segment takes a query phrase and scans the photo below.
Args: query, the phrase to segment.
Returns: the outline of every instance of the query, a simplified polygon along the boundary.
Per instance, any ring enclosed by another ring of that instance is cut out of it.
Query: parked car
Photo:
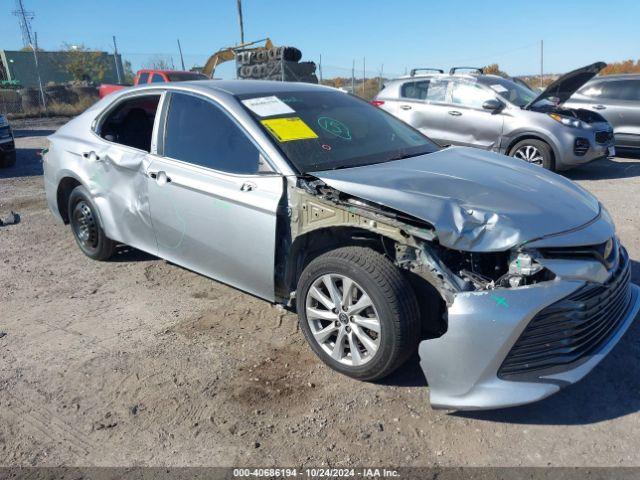
[[[387,82],[373,103],[408,123],[441,144],[471,146],[506,154],[552,170],[562,170],[615,154],[612,127],[600,114],[586,109],[569,109],[561,106],[568,98],[606,65],[600,62],[568,73],[554,82],[541,93],[536,94],[523,83],[497,76],[483,74],[481,68],[472,74],[461,74],[454,67],[449,74],[438,73],[408,76]]]
[[[177,82],[209,79],[206,75],[197,72],[168,70],[148,69],[143,69],[138,71],[134,79],[133,86],[143,85],[153,83],[158,83]],[[102,84],[99,88],[99,97],[102,98],[109,94],[123,89],[132,86],[127,84]]]
[[[625,149],[640,149],[640,74],[623,74],[597,77],[590,81],[575,93],[565,104],[568,108],[582,108],[594,111],[601,115],[613,126],[616,146]]]
[[[16,161],[16,156],[15,143],[13,133],[6,116],[0,114],[0,167],[9,167],[14,165]]]
[[[353,96],[328,87],[307,84],[242,80],[170,83],[111,94],[49,136],[50,148],[43,158],[47,204],[59,221],[69,224],[80,250],[93,259],[108,260],[117,244],[126,244],[298,312],[301,328],[311,348],[329,367],[357,379],[372,380],[388,376],[418,349],[429,385],[432,406],[464,409],[501,407],[539,400],[586,375],[616,344],[640,309],[639,289],[630,283],[629,257],[617,238],[611,216],[593,196],[569,180],[516,159],[476,149],[457,147],[442,149],[409,125]]]

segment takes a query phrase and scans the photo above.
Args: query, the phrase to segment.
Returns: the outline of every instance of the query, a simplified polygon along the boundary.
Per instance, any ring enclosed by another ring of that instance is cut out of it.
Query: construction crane
[[[13,15],[18,17],[19,22],[22,36],[23,46],[26,47],[33,47],[33,44],[31,30],[31,22],[35,17],[34,12],[25,10],[24,4],[22,0],[16,0],[16,10],[12,11]]]
[[[209,77],[212,78],[217,67],[221,63],[235,59],[237,52],[243,51],[243,52],[247,51],[268,50],[273,48],[273,44],[269,37],[256,41],[243,43],[234,46],[221,49],[212,55],[210,56],[202,70],[202,72]],[[263,42],[264,42],[264,46],[250,48],[246,48]]]

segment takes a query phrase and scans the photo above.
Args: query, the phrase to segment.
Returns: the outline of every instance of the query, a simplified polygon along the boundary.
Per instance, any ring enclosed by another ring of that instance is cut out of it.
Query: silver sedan
[[[331,88],[302,84],[247,81],[204,81],[138,87],[110,95],[51,135],[49,150],[43,155],[47,201],[55,217],[70,226],[80,249],[94,260],[108,260],[120,244],[129,245],[296,311],[310,347],[331,368],[360,380],[376,380],[391,374],[418,350],[430,388],[432,406],[462,409],[491,408],[522,404],[543,398],[586,375],[619,340],[639,310],[638,289],[629,282],[629,258],[617,238],[610,216],[594,197],[567,179],[523,162],[490,152],[461,147],[440,148],[416,130],[366,102]]]

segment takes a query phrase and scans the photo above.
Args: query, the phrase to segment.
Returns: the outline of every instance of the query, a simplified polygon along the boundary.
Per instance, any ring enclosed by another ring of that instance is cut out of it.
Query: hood
[[[528,109],[540,100],[547,99],[558,105],[563,103],[569,99],[573,94],[602,70],[607,66],[605,62],[597,62],[592,64],[572,71],[560,77],[552,83],[532,101],[523,108]]]
[[[435,229],[439,242],[449,248],[470,251],[502,251],[532,240],[580,227],[599,216],[600,205],[593,196],[577,185],[565,178],[519,160],[489,152],[465,147],[452,147],[426,155],[368,166],[318,172],[313,174],[330,186],[344,193],[391,208],[430,223]]]

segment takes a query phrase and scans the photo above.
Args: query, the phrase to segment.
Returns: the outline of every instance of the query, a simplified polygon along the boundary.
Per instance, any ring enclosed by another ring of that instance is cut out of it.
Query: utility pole
[[[543,64],[543,55],[544,49],[543,44],[543,40],[541,40],[540,43],[540,87],[544,89],[544,83]]]
[[[183,53],[181,47],[180,41],[181,40],[177,39],[178,49],[179,49],[180,57],[181,62],[182,70],[185,71],[185,66],[183,57]]]
[[[111,38],[113,38],[114,50],[114,60],[118,82],[119,83],[123,83],[122,74],[120,70],[120,63],[118,60],[118,53],[116,39],[115,35]]]
[[[352,66],[351,85],[351,94],[354,95],[355,95],[355,59],[353,59]]]
[[[363,98],[365,93],[366,74],[366,60],[364,56],[363,59],[363,77],[362,90]]]
[[[41,98],[42,105],[45,112],[46,112],[47,108],[45,95],[39,70],[38,58],[37,51],[37,47],[32,44],[30,46],[33,52],[34,56],[35,67],[38,80],[39,87]],[[37,46],[37,33],[35,33],[35,43]]]
[[[244,44],[244,37],[243,18],[241,0],[237,0],[238,18],[239,18],[240,34],[241,44]]]
[[[320,53],[319,60],[319,71],[320,83],[321,85],[323,80],[322,69],[322,56]]]
[[[12,12],[14,16],[18,17],[21,30],[22,38],[24,47],[33,47],[33,43],[31,33],[31,27],[30,22],[35,18],[35,14],[30,11],[26,11],[22,0],[16,0],[16,10]]]
[[[384,64],[382,64],[380,70],[378,86],[378,87],[379,92],[382,88],[382,79]]]

